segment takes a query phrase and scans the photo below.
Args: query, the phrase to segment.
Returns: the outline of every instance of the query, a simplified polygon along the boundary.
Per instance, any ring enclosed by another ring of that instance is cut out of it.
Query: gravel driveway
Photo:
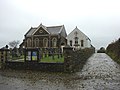
[[[91,90],[89,89],[94,90],[120,90],[120,65],[119,65],[115,62],[107,55],[103,53],[98,53],[94,54],[91,58],[89,58],[86,64],[82,70],[83,71],[78,73],[83,80],[84,81],[79,84],[83,86],[85,90],[87,89]]]

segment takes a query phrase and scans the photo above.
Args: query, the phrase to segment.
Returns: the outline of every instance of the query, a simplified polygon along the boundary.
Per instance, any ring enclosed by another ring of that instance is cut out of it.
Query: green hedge
[[[102,47],[96,52],[99,53],[105,53],[106,52],[104,47]]]
[[[108,47],[106,49],[106,53],[115,61],[120,64],[120,39],[118,39],[118,40],[108,45]]]
[[[76,72],[81,70],[90,56],[94,53],[95,53],[95,48],[85,48],[87,49],[76,50],[78,51],[73,51],[71,50],[70,52],[70,50],[66,52],[65,51],[64,57],[65,57],[64,61],[65,65],[63,66],[65,66],[64,70],[66,71],[64,72]]]

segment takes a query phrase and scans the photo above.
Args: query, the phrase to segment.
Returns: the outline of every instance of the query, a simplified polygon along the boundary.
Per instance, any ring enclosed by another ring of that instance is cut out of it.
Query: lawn
[[[59,57],[56,55],[54,56],[54,60],[52,56],[47,57],[43,57],[40,61],[40,62],[53,63],[63,63],[64,61],[64,57],[57,58]]]
[[[9,59],[12,60],[24,59],[24,55],[19,56],[15,57],[17,56],[12,57],[10,54]]]
[[[58,55],[55,55],[54,58],[54,60],[52,56],[46,56],[48,57],[43,56],[43,57],[40,61],[40,62],[51,63],[63,63],[64,61],[64,55],[62,58],[61,55],[58,59]],[[19,57],[12,57],[11,55],[10,60],[16,61],[19,61],[24,62],[24,56],[23,55]],[[34,58],[32,58],[33,59],[34,61]],[[35,59],[35,60],[36,60],[37,59]]]

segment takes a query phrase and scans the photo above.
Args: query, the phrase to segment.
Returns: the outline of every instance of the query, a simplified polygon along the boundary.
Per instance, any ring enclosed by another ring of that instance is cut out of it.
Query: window
[[[81,40],[81,47],[84,47],[84,42],[85,41]]]
[[[43,33],[43,30],[40,30],[39,33]]]
[[[35,40],[35,47],[39,47],[39,39],[37,37]]]
[[[32,46],[31,39],[29,37],[27,40],[27,47],[31,47]]]
[[[58,39],[54,38],[52,40],[52,47],[56,47],[57,45],[57,40]]]
[[[75,37],[75,44],[78,44],[78,37]]]
[[[49,39],[45,38],[43,40],[43,47],[48,47],[48,40]]]
[[[72,46],[72,40],[70,40],[70,46]]]

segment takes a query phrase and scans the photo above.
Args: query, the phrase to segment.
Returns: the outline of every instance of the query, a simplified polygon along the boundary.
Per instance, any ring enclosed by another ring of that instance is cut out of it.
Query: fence
[[[59,71],[61,72],[62,71],[63,73],[64,69],[64,61],[63,52],[62,54],[61,49],[46,49],[42,50],[38,48],[33,48],[29,49],[28,48],[24,49],[24,57],[20,58],[22,56],[19,56],[15,53],[13,53],[14,51],[7,49],[8,50],[4,49],[0,50],[0,56],[3,58],[1,59],[0,60],[1,61],[4,61],[4,63],[2,62],[2,67],[4,68],[19,69],[24,69],[22,70],[28,69],[33,70],[48,71],[54,71],[52,72],[56,71],[59,72]],[[16,54],[14,55],[11,54]],[[4,55],[3,53],[4,51]]]
[[[64,58],[63,55],[62,50],[59,48],[27,48],[23,50],[23,53],[18,53],[20,52],[22,51],[20,51],[16,48],[14,49],[6,49],[8,50],[7,53],[7,59],[6,60],[9,61],[22,61],[20,62],[32,61],[45,62],[49,61],[47,62],[53,62],[51,61],[56,62],[63,62],[64,61],[63,58]],[[0,54],[3,52],[4,52],[5,49],[1,49]],[[4,55],[3,55],[4,57],[6,56]],[[5,61],[5,57],[4,60]],[[60,61],[61,59],[62,61]]]

